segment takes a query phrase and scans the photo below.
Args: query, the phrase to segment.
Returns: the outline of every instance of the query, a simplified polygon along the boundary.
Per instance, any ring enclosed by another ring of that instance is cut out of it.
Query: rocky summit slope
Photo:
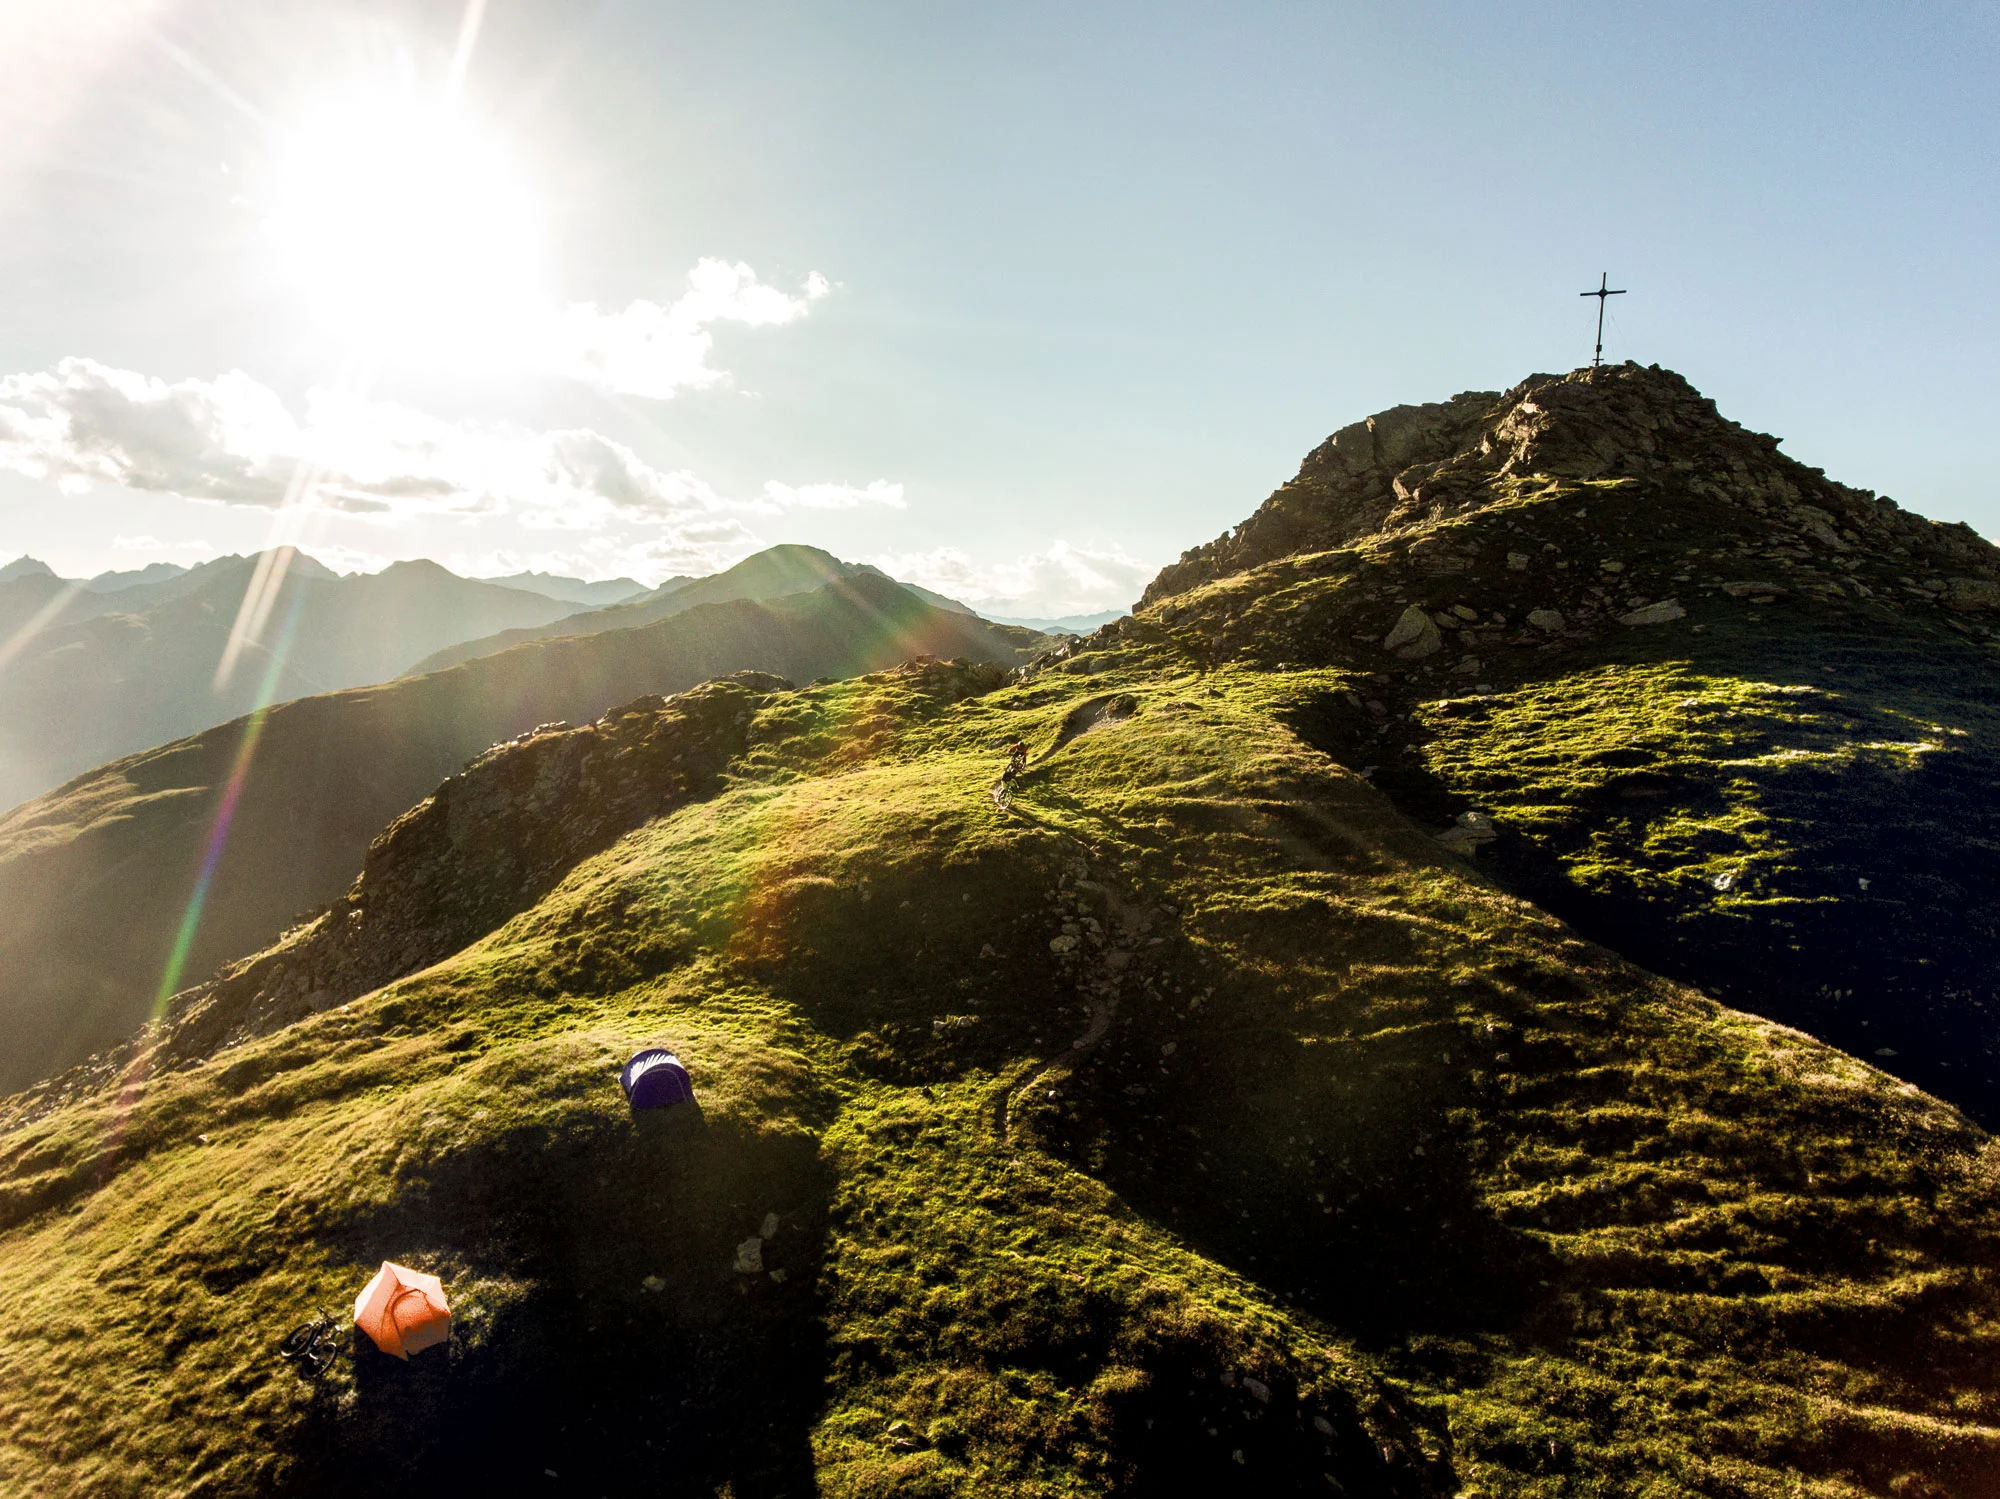
[[[105,766],[0,817],[0,1034],[0,1088],[18,1088],[124,1039],[151,1014],[178,937],[184,942],[176,971],[185,983],[274,940],[300,912],[334,899],[351,883],[373,836],[389,821],[490,745],[549,721],[590,720],[639,694],[681,690],[716,675],[752,667],[809,678],[851,675],[927,653],[1018,663],[1044,644],[1042,637],[933,607],[881,576],[865,575],[785,598],[708,605],[641,628],[534,643],[419,678],[302,699]],[[202,867],[224,806],[228,833],[204,879]]]
[[[1302,695],[1295,722],[1315,744],[1371,778],[1417,820],[1440,830],[1470,815],[1479,836],[1456,835],[1498,876],[1625,954],[1728,1000],[1831,1039],[1997,1123],[2000,1102],[2000,552],[1963,525],[1937,525],[1781,455],[1774,439],[1736,427],[1676,374],[1629,365],[1389,412],[1338,432],[1244,525],[1163,571],[1141,609],[1211,659],[1342,670],[1337,687]]]
[[[1978,1496],[2000,1489],[2000,1147],[1955,1109],[1856,1057],[1637,967],[1501,884],[1483,824],[1414,820],[1340,757],[1347,718],[1398,683],[1422,720],[1424,673],[1457,665],[1418,578],[1405,556],[1451,516],[1213,573],[1019,672],[936,661],[803,688],[745,676],[499,746],[387,829],[345,901],[193,992],[127,1053],[0,1107],[0,1489],[62,1494],[675,1493],[709,1495],[1443,1495]],[[273,1338],[316,1306],[341,1309],[383,1257],[442,1275],[457,1309],[451,1343],[402,1364],[358,1346],[312,1386],[274,1359]],[[1529,580],[1576,621],[1552,651],[1511,647],[1548,682],[1668,668],[1605,655],[1660,628],[1623,625],[1552,563]],[[692,1070],[701,1112],[632,1116],[613,1074],[644,1044],[669,1044]],[[1383,638],[1421,601],[1441,648],[1386,665]],[[987,799],[1000,745],[1022,737],[1034,754],[1008,811]],[[1326,630],[1351,585],[1361,612]]]

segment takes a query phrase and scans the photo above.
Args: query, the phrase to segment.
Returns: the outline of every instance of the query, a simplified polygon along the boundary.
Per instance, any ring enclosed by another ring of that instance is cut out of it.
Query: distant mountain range
[[[1105,624],[1126,616],[1129,611],[1118,609],[1089,614],[1076,614],[1051,618],[1017,617],[988,614],[982,616],[997,622],[1033,629],[1042,633],[1053,634],[1086,635]]]
[[[803,682],[890,667],[924,654],[1017,665],[1048,646],[1047,637],[938,607],[871,569],[851,569],[807,593],[706,602],[635,627],[531,641],[460,665],[377,686],[300,698],[273,709],[265,721],[189,950],[181,982],[193,983],[222,961],[273,941],[297,911],[337,897],[360,869],[367,846],[382,826],[495,742],[552,720],[591,720],[617,704],[748,668]],[[0,817],[0,1032],[10,1039],[0,1058],[0,1091],[14,1088],[120,1040],[145,1018],[192,895],[206,840],[246,730],[241,720],[118,761]],[[357,609],[347,628],[367,633],[365,611]]]
[[[485,580],[497,585],[539,594],[548,598],[593,609],[602,608],[619,603],[653,591],[630,577],[594,582],[542,572],[530,571]],[[682,582],[688,579],[675,579],[669,581]]]
[[[22,569],[0,585],[0,806],[10,806],[107,760],[193,732],[250,710],[265,693],[283,699],[383,680],[446,644],[509,627],[538,625],[575,611],[578,606],[514,588],[462,578],[427,560],[394,564],[377,574],[342,577],[301,554],[292,557],[260,643],[246,653],[227,682],[216,683],[217,668],[258,565],[255,557],[230,556],[190,569],[150,569],[117,587],[61,580],[45,568]]]

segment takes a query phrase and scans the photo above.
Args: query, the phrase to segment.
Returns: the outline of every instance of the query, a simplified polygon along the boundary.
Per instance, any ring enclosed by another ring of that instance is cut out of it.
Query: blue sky
[[[2000,11],[1989,5],[1211,5],[670,4],[489,0],[471,40],[441,173],[506,183],[492,202],[376,194],[402,167],[368,131],[432,130],[467,17],[464,3],[272,7],[109,0],[85,22],[0,8],[14,56],[1,70],[0,363],[0,555],[30,550],[68,573],[258,547],[282,524],[341,566],[426,554],[473,572],[537,565],[602,575],[704,570],[772,541],[805,540],[1016,614],[1125,605],[1154,567],[1246,516],[1324,434],[1368,412],[1586,363],[1599,271],[1617,287],[1605,352],[1677,368],[1741,422],[1782,435],[1791,454],[1928,514],[2000,535],[2000,497],[1986,452],[2000,365],[1995,260]],[[533,243],[532,267],[479,250]],[[410,336],[435,304],[455,318]]]

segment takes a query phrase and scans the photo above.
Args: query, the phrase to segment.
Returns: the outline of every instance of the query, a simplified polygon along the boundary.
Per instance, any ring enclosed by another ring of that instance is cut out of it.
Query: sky
[[[1799,459],[1926,514],[2000,536],[2000,497],[1988,452],[1999,372],[2000,9],[1990,4],[1178,4],[592,0],[291,0],[279,7],[197,0],[0,1],[0,561],[26,551],[71,576],[296,542],[342,571],[425,555],[474,576],[533,569],[646,581],[713,570],[773,542],[809,542],[1004,614],[1048,616],[1128,606],[1157,567],[1246,517],[1326,434],[1371,412],[1588,363],[1600,272],[1612,277],[1605,357],[1667,365]]]

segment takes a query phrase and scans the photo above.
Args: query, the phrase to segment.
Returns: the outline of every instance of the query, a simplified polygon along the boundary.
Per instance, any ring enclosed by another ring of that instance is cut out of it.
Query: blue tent
[[[689,1074],[678,1058],[664,1049],[650,1048],[639,1052],[630,1059],[620,1073],[621,1088],[634,1110],[649,1110],[692,1102],[694,1095]]]

